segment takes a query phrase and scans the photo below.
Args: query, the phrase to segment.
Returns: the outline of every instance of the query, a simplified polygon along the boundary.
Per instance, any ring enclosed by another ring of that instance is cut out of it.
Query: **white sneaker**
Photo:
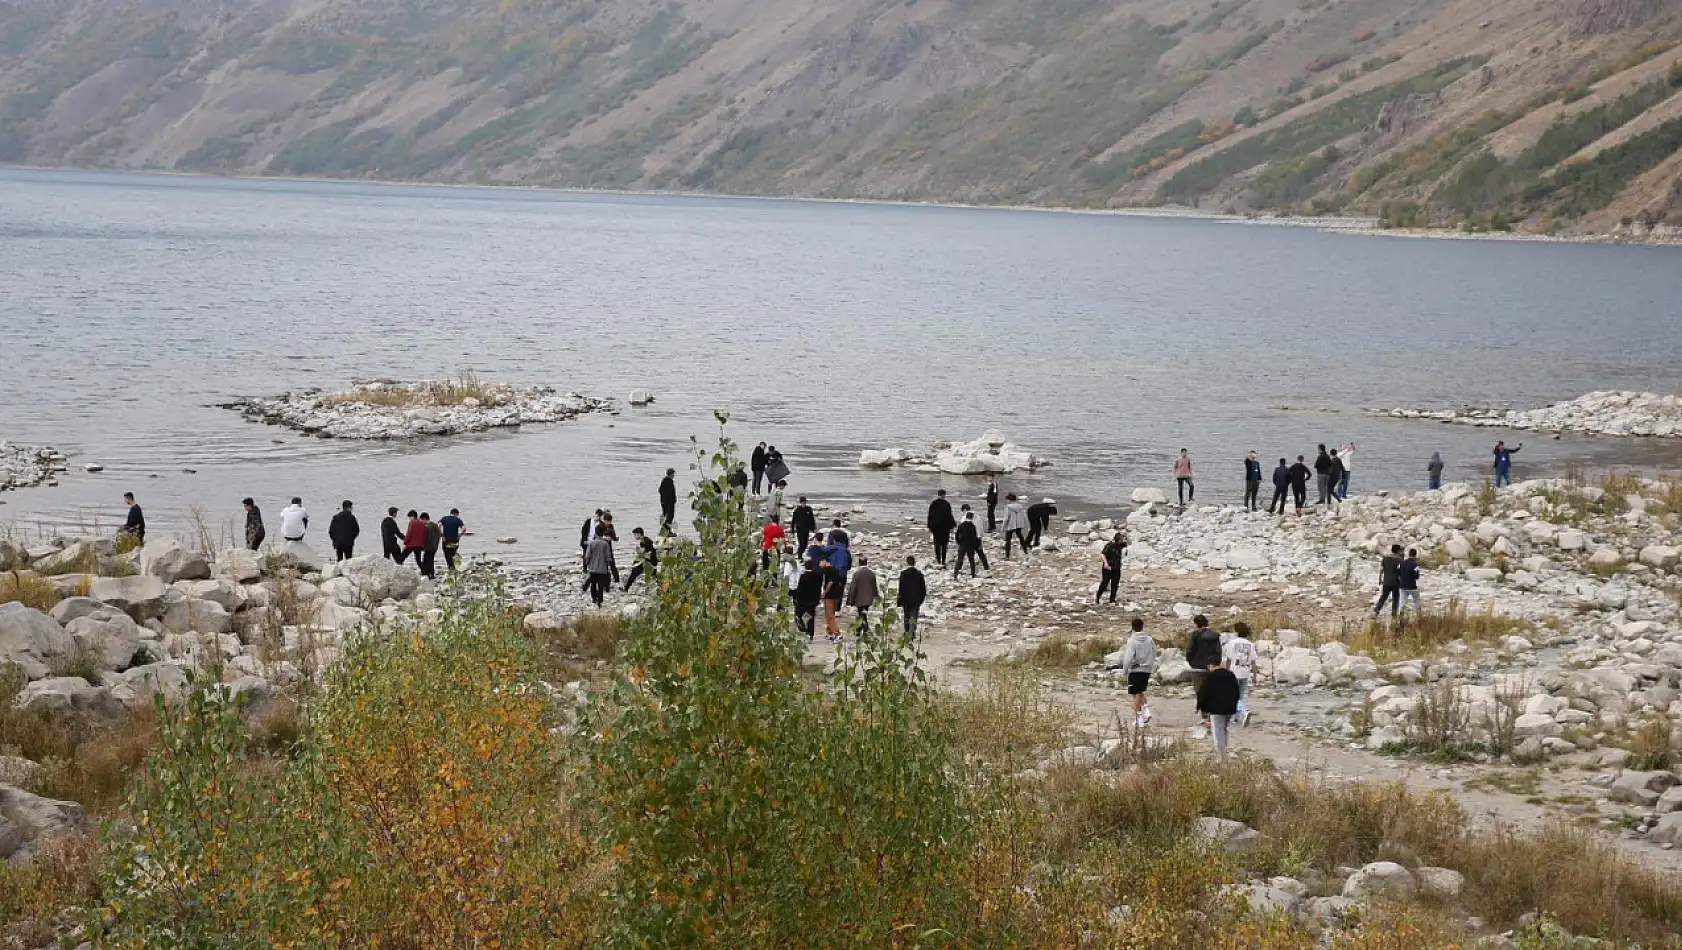
[[[1154,717],[1153,709],[1147,704],[1143,709],[1141,715],[1141,725],[1148,725]]]
[[[1134,727],[1137,729],[1143,728],[1146,724],[1147,720],[1142,712],[1137,714],[1135,718]]]

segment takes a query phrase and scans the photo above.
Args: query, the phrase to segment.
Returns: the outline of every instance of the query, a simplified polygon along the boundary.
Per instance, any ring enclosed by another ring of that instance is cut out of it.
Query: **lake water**
[[[1026,494],[1055,496],[1070,510],[1116,510],[1137,484],[1171,486],[1171,456],[1186,445],[1199,466],[1200,500],[1237,500],[1243,452],[1255,447],[1266,461],[1350,438],[1358,442],[1357,491],[1419,487],[1430,452],[1442,450],[1453,475],[1482,478],[1496,432],[1369,418],[1370,406],[1537,406],[1605,388],[1682,392],[1682,253],[1675,249],[1362,237],[1181,219],[795,202],[0,170],[0,439],[53,444],[74,455],[63,484],[0,496],[0,519],[24,530],[119,522],[123,490],[137,492],[155,529],[180,525],[194,504],[217,526],[234,524],[243,495],[257,496],[272,520],[290,495],[302,495],[323,520],[342,497],[356,500],[368,532],[385,505],[463,511],[480,544],[527,563],[572,551],[580,519],[605,503],[625,526],[654,522],[656,481],[667,465],[684,470],[689,436],[714,440],[713,408],[728,409],[737,441],[777,443],[796,471],[792,489],[829,503],[864,504],[873,518],[915,512],[938,485],[961,497],[980,494],[980,480],[857,470],[860,449],[974,438],[990,426],[1057,463],[1044,473],[1005,480]],[[323,441],[248,422],[212,404],[242,395],[341,386],[356,377],[430,378],[467,372],[617,397],[642,387],[659,395],[651,409],[507,434],[403,446]],[[1682,445],[1529,438],[1517,472],[1557,470],[1569,461],[1678,466]]]

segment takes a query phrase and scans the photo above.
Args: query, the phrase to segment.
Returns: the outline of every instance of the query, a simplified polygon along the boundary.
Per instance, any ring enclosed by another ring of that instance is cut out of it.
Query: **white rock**
[[[94,579],[89,589],[89,596],[107,605],[123,611],[138,622],[162,617],[165,597],[169,589],[162,580],[151,576],[132,576],[128,577]]]
[[[1525,714],[1516,718],[1513,725],[1515,735],[1523,737],[1528,736],[1557,736],[1562,733],[1562,729],[1552,716],[1536,714]]]
[[[1133,490],[1131,494],[1131,502],[1137,505],[1165,505],[1169,502],[1165,492],[1159,488],[1147,487],[1140,487]]]
[[[148,541],[140,550],[139,565],[142,573],[157,578],[168,584],[184,580],[208,579],[211,575],[210,564],[204,556],[186,547],[178,538],[165,536]]]
[[[1676,547],[1657,545],[1650,545],[1641,549],[1639,556],[1640,562],[1649,566],[1657,568],[1666,567],[1677,562],[1679,553]]]
[[[1582,531],[1574,529],[1563,529],[1555,536],[1555,542],[1561,550],[1572,551],[1582,550],[1586,547],[1587,539]]]
[[[1404,901],[1413,897],[1417,886],[1413,875],[1404,867],[1393,862],[1374,862],[1361,868],[1346,881],[1342,895],[1355,900],[1369,901],[1373,900]]]

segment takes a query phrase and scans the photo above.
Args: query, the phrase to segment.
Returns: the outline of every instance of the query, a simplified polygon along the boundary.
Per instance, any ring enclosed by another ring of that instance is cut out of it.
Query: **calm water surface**
[[[230,526],[249,493],[273,516],[296,493],[324,518],[341,497],[358,501],[367,530],[385,505],[461,510],[484,544],[498,534],[521,538],[497,553],[530,562],[571,550],[578,520],[604,503],[630,523],[652,523],[659,472],[685,464],[689,436],[714,439],[713,407],[730,410],[737,439],[778,443],[797,472],[794,488],[828,501],[866,504],[873,515],[911,513],[938,484],[961,496],[980,493],[974,480],[857,471],[859,449],[974,437],[989,426],[1058,463],[1013,485],[1078,506],[1115,507],[1137,484],[1170,484],[1169,458],[1182,445],[1192,449],[1205,499],[1236,500],[1242,453],[1253,446],[1268,459],[1351,438],[1360,445],[1356,489],[1416,487],[1433,449],[1463,478],[1483,473],[1494,432],[1367,418],[1363,406],[1539,405],[1610,387],[1682,392],[1682,253],[1674,249],[1366,238],[1186,220],[934,208],[0,170],[0,439],[56,445],[74,455],[61,487],[6,494],[0,520],[23,527],[117,522],[122,490],[135,490],[156,526],[180,525],[193,504]],[[212,405],[235,396],[343,385],[355,377],[436,377],[465,371],[619,397],[640,387],[659,394],[653,409],[505,435],[405,446],[322,441],[251,423]],[[1545,471],[1573,460],[1678,465],[1682,446],[1532,438],[1519,461]]]

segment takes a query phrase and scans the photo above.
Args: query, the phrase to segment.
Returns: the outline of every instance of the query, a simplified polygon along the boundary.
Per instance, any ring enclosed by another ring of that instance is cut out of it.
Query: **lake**
[[[301,495],[322,522],[343,497],[357,501],[369,549],[383,507],[462,510],[478,546],[523,563],[574,552],[577,526],[593,507],[610,506],[623,528],[655,522],[655,486],[665,467],[686,468],[690,436],[716,441],[712,409],[728,410],[734,439],[778,444],[796,472],[790,490],[830,504],[863,505],[872,519],[917,513],[936,487],[975,497],[982,480],[858,470],[859,450],[975,437],[992,426],[1056,466],[1004,484],[1079,511],[1116,511],[1136,485],[1171,487],[1171,457],[1184,445],[1198,464],[1201,501],[1237,501],[1243,453],[1310,455],[1316,442],[1357,441],[1356,491],[1422,487],[1428,455],[1441,450],[1453,476],[1482,479],[1496,432],[1368,417],[1368,406],[1539,406],[1603,388],[1682,392],[1682,250],[1662,248],[1388,238],[1174,218],[470,188],[0,170],[0,439],[55,445],[73,455],[62,485],[1,495],[0,520],[26,532],[118,524],[123,490],[138,494],[154,530],[182,526],[194,505],[218,531],[240,518],[239,499],[256,495],[272,522],[290,495]],[[654,407],[527,431],[407,445],[330,442],[248,422],[214,404],[242,395],[342,386],[356,377],[430,378],[465,372],[619,398],[640,387],[658,394]],[[1682,466],[1682,444],[1529,437],[1516,474],[1559,470],[1568,463]]]

